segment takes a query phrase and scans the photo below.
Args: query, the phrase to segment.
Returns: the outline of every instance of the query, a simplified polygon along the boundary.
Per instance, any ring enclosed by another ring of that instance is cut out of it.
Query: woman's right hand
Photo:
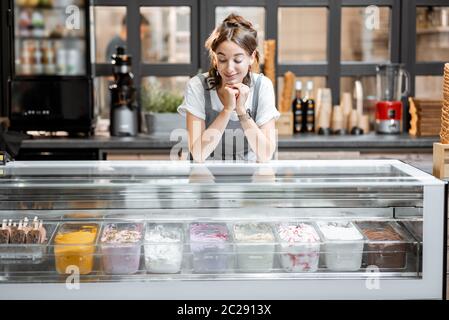
[[[236,107],[236,103],[239,92],[237,89],[228,86],[224,86],[223,95],[223,100],[224,109],[229,112],[230,112],[234,111]]]

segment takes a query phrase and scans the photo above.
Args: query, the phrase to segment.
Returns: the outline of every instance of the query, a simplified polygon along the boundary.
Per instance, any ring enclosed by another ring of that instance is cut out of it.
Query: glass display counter
[[[10,162],[0,168],[0,299],[64,298],[70,299],[109,298],[175,299],[442,299],[445,294],[445,233],[447,193],[445,183],[411,166],[396,160],[342,161],[275,161],[265,164],[212,162],[204,164],[161,161]]]

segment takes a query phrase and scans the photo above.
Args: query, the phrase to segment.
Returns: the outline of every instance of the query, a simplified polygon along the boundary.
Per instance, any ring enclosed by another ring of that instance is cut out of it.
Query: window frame
[[[127,44],[129,53],[133,58],[132,71],[134,75],[134,85],[140,90],[142,78],[152,76],[162,77],[177,76],[192,76],[196,74],[199,68],[199,47],[198,43],[199,27],[199,0],[135,0],[131,1],[121,0],[95,0],[93,5],[94,7],[109,6],[118,6],[126,8],[127,22]],[[190,47],[190,53],[191,61],[187,63],[143,63],[141,56],[141,48],[139,19],[135,19],[140,15],[140,7],[173,7],[184,6],[190,7],[191,16],[190,19],[190,30],[191,34]],[[95,63],[94,71],[94,77],[108,76],[112,75],[112,64],[108,63]]]
[[[204,43],[215,26],[215,8],[222,6],[265,7],[265,31],[266,39],[278,39],[278,9],[286,7],[324,7],[328,9],[327,62],[323,63],[306,62],[293,64],[278,62],[278,49],[275,56],[276,80],[289,70],[294,72],[298,77],[326,77],[327,86],[331,88],[334,104],[338,104],[340,97],[340,81],[342,77],[367,76],[372,76],[376,74],[375,68],[377,63],[341,61],[341,41],[342,7],[360,7],[372,5],[391,7],[390,40],[390,62],[395,63],[403,63],[411,78],[410,95],[415,95],[416,76],[442,76],[444,71],[444,61],[422,62],[416,62],[416,11],[419,6],[449,6],[449,0],[230,0],[225,3],[221,0],[90,0],[91,7],[112,6],[126,7],[128,36],[127,44],[134,61],[132,71],[135,76],[135,84],[139,91],[142,78],[150,76],[164,77],[179,76],[194,76],[200,70],[207,71],[209,67],[209,58],[207,52],[204,48]],[[132,19],[140,15],[140,7],[165,7],[168,6],[189,6],[191,11],[190,23],[191,29],[191,62],[178,64],[164,63],[165,64],[141,63],[141,48],[138,19]],[[92,63],[92,77],[112,76],[111,63]],[[8,75],[8,57],[5,53],[2,60],[2,88],[6,88]],[[404,98],[404,131],[408,130],[408,103]],[[5,35],[7,22],[2,18],[2,44],[9,40]],[[2,13],[5,6],[2,1]],[[4,116],[7,110],[1,110]],[[6,99],[0,95],[0,99]]]
[[[441,7],[439,6],[449,7],[449,0],[411,0],[409,6],[409,14],[413,14],[415,18],[410,24],[412,32],[409,36],[409,45],[411,49],[408,56],[412,71],[411,76],[413,84],[412,85],[412,92],[415,93],[415,76],[439,76],[443,75],[444,71],[444,63],[448,61],[438,61],[418,62],[416,59],[416,16],[417,8],[430,6],[435,7]]]
[[[276,47],[275,63],[276,69],[276,79],[283,76],[284,72],[291,71],[298,77],[326,77],[326,82],[328,87],[332,88],[332,99],[336,105],[340,99],[340,81],[341,77],[355,76],[371,76],[376,74],[376,67],[377,63],[341,61],[341,41],[342,7],[360,7],[374,5],[391,7],[390,39],[390,62],[400,62],[400,28],[401,0],[273,0],[234,0],[226,2],[226,6],[256,6],[265,7],[266,17],[266,29],[265,31],[267,39],[278,39],[278,9],[281,8],[323,7],[328,9],[327,54],[327,62],[282,63],[278,62],[278,48],[279,44],[277,40]],[[215,8],[224,4],[219,0],[209,0],[207,3],[206,27],[211,31],[215,25]],[[203,59],[201,63],[202,68],[205,69],[208,65],[208,60]],[[205,41],[204,36],[201,40]]]

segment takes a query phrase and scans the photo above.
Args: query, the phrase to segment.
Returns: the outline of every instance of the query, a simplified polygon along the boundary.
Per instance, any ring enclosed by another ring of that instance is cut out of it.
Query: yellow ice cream
[[[55,238],[55,263],[57,272],[65,275],[67,267],[73,265],[79,267],[79,274],[87,274],[91,272],[93,268],[93,260],[95,249],[94,242],[96,237],[98,226],[96,225],[71,225],[64,231],[64,225]]]

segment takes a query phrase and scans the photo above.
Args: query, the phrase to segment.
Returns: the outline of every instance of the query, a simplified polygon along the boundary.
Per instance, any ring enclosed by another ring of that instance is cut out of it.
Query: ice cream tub
[[[108,274],[135,274],[139,269],[143,231],[144,227],[143,223],[108,223],[103,226],[100,242],[101,259],[103,271]]]
[[[193,272],[198,273],[220,273],[228,271],[232,264],[232,257],[233,253],[232,248],[232,244],[229,231],[226,224],[218,223],[191,223],[189,226],[189,239],[192,262]]]
[[[4,219],[0,225],[0,262],[3,264],[11,264],[37,262],[44,260],[48,254],[48,246],[57,226],[57,222],[45,222],[42,220],[38,220],[36,216],[34,220],[29,220],[26,218],[15,221],[12,219]]]
[[[406,267],[407,257],[407,253],[411,249],[409,245],[413,243],[413,241],[401,228],[395,221],[361,221],[356,224],[367,239],[365,246],[364,258],[367,266],[375,266],[381,269],[403,269]]]
[[[418,261],[417,262],[417,270],[423,271],[422,270],[422,265],[423,243],[423,221],[421,220],[408,220],[404,221],[400,221],[404,227],[411,235],[416,241],[413,246],[412,250],[414,255]]]
[[[357,271],[361,268],[364,242],[364,237],[358,229],[352,222],[344,221],[323,221],[316,224],[324,242],[323,249],[327,269],[333,271]]]
[[[411,220],[407,221],[402,221],[402,223],[407,230],[413,235],[418,242],[422,243],[423,235],[423,221],[414,220]]]
[[[273,269],[275,246],[275,237],[271,225],[266,223],[243,223],[233,225],[233,233],[236,249],[237,263],[238,271],[243,272],[271,272]]]
[[[73,270],[78,271],[82,275],[91,273],[93,269],[97,236],[99,228],[99,224],[95,223],[80,223],[65,223],[60,226],[57,231],[53,241],[54,245],[55,264],[56,270],[59,274],[73,273]]]
[[[144,253],[146,270],[151,273],[176,273],[180,272],[183,259],[184,240],[183,225],[175,223],[149,223],[146,227],[144,242]]]
[[[287,223],[277,224],[275,227],[275,233],[280,261],[281,266],[285,272],[315,272],[318,270],[320,254],[321,239],[313,224],[305,222],[296,222],[292,223]]]

